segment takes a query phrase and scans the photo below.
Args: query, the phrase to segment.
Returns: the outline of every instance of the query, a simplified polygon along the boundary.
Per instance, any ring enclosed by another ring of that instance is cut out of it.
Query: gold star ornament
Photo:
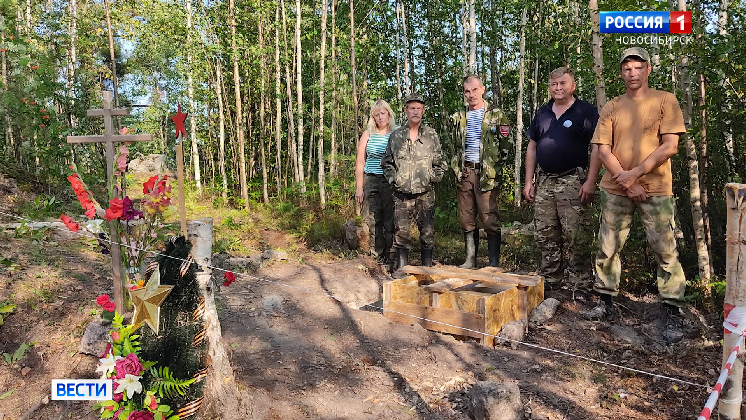
[[[153,273],[145,286],[134,290],[129,291],[130,297],[134,305],[134,314],[132,324],[132,330],[133,332],[140,328],[143,324],[147,324],[157,335],[159,331],[160,307],[173,288],[175,286],[160,285],[160,274],[157,268]]]

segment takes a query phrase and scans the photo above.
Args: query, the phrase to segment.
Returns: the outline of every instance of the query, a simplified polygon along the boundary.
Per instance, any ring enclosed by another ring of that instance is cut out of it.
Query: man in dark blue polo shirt
[[[560,285],[566,277],[574,288],[589,289],[591,278],[590,254],[581,252],[583,215],[586,204],[593,200],[600,163],[595,144],[592,150],[589,163],[589,145],[599,117],[596,107],[574,96],[576,85],[572,71],[564,66],[550,72],[549,89],[552,100],[538,109],[526,136],[530,138],[526,154],[524,195],[528,201],[534,202],[536,239],[541,255],[539,273],[551,287]],[[570,254],[563,259],[563,248]]]

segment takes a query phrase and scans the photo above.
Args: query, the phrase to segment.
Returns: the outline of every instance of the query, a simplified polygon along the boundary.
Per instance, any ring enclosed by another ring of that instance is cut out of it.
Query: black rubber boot
[[[397,248],[398,260],[398,269],[400,269],[407,265],[408,265],[408,256],[409,250],[405,248]]]
[[[432,267],[433,265],[433,260],[432,256],[433,254],[433,250],[431,249],[423,249],[422,248],[421,253],[422,266],[428,267]]]
[[[477,262],[476,264],[479,236],[478,230],[470,232],[464,232],[465,252],[466,256],[465,261],[459,268],[468,269],[477,269]]]
[[[501,233],[499,232],[495,234],[488,234],[487,239],[488,245],[489,267],[499,267],[500,254],[501,242]]]

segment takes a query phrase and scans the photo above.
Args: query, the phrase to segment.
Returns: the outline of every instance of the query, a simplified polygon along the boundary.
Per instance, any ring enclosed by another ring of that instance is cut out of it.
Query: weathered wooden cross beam
[[[111,194],[116,194],[112,184],[114,175],[115,155],[114,143],[152,141],[152,135],[148,134],[130,135],[119,135],[114,132],[113,116],[127,116],[131,112],[127,109],[112,108],[112,92],[103,90],[103,109],[92,109],[87,111],[87,117],[104,117],[104,135],[76,136],[67,136],[67,142],[72,144],[95,143],[105,143],[107,174],[107,187]],[[109,224],[112,244],[111,248],[114,291],[114,301],[117,312],[124,313],[124,287],[122,279],[122,268],[121,249],[118,243],[116,224],[119,220],[111,220]]]

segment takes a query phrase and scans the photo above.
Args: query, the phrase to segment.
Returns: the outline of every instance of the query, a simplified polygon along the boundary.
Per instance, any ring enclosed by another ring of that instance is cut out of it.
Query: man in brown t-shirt
[[[672,189],[671,158],[677,151],[679,136],[686,131],[679,103],[672,93],[651,89],[648,85],[648,77],[652,70],[649,53],[639,46],[624,50],[620,62],[621,77],[626,85],[626,93],[611,100],[603,108],[591,143],[598,144],[600,157],[606,171],[599,186],[605,191],[606,200],[602,210],[599,232],[599,249],[595,264],[596,275],[594,289],[601,297],[598,306],[585,313],[587,319],[603,319],[611,312],[611,297],[618,294],[621,271],[620,252],[628,236],[633,213],[637,210],[640,214],[649,244],[657,256],[657,286],[668,311],[668,317],[663,335],[666,342],[679,342],[683,336],[679,307],[683,305],[686,281],[677,253],[674,232],[674,215],[675,209]]]

